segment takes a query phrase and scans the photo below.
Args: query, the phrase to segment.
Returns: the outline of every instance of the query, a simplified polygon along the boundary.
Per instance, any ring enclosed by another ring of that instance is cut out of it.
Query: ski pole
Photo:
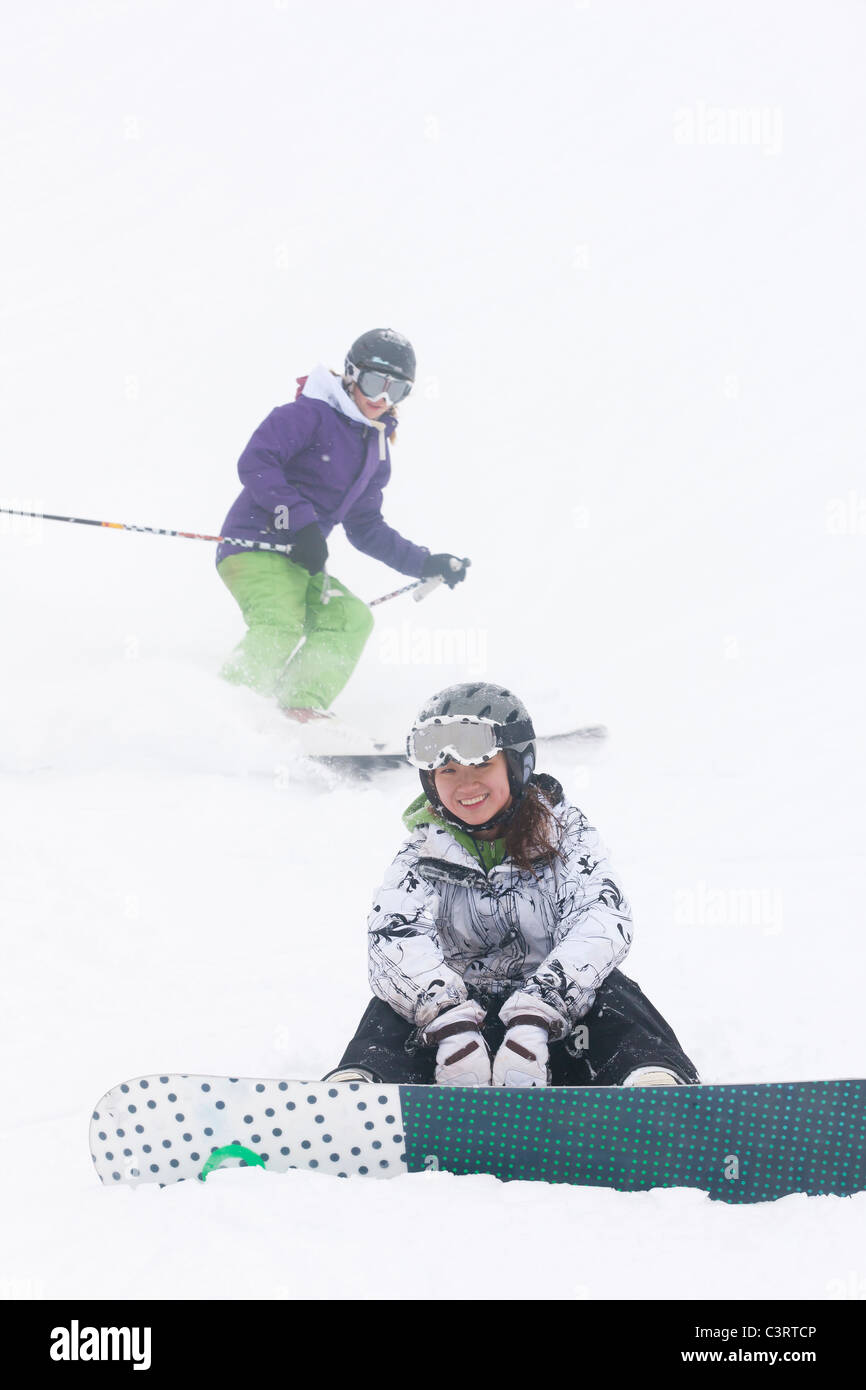
[[[369,601],[367,606],[371,607],[381,604],[411,591],[415,591],[413,597],[417,602],[424,597],[434,588],[443,582],[441,576],[435,576],[425,580],[418,580],[391,592]]]
[[[435,588],[443,582],[443,576],[437,575],[429,578],[416,580],[409,584],[372,600],[367,603],[367,607],[373,607],[412,591],[414,600],[419,601]],[[327,569],[322,570],[324,577],[321,597],[321,601],[324,605],[332,598],[341,597],[341,589],[328,589],[328,580]],[[467,566],[471,563],[467,558],[458,563],[451,561],[452,567]]]
[[[38,519],[160,535],[171,537],[193,539],[214,543],[224,543],[236,545],[252,550],[263,550],[291,554],[292,546],[246,539],[188,532],[173,529],[59,515],[0,506],[0,513]],[[419,601],[442,582],[442,576],[434,576],[428,579],[416,581],[370,601],[368,606],[372,607],[414,590],[414,600]],[[330,592],[323,592],[323,602],[327,602]],[[471,563],[467,560],[462,561],[463,565]]]
[[[412,591],[414,600],[419,601],[435,588],[443,582],[442,576],[434,576],[425,580],[418,580],[367,602],[368,607],[376,606]],[[322,602],[326,602],[332,597],[341,597],[341,591],[336,589],[330,590],[325,589],[323,593]]]
[[[289,553],[292,546],[244,539],[181,531],[172,529],[58,515],[0,507],[0,513],[47,520],[160,535],[219,543],[223,542],[255,550],[264,550]]]
[[[414,601],[420,601],[430,592],[443,582],[443,576],[437,575],[427,579],[417,580],[407,585],[373,600],[369,601],[368,606],[372,607],[406,593],[414,590],[413,597]],[[452,561],[452,568],[467,567],[472,563],[465,557],[459,564]]]

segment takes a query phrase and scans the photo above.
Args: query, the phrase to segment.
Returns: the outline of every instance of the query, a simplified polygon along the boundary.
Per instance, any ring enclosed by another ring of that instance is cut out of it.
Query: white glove
[[[497,1052],[493,1063],[492,1082],[494,1086],[516,1087],[545,1086],[549,1085],[548,1062],[548,1028],[542,1020],[535,1021],[523,1015],[520,1020],[508,1027],[502,1044]]]
[[[467,1001],[443,1012],[425,1029],[425,1041],[437,1044],[435,1079],[437,1085],[466,1086],[487,1086],[491,1080],[491,1062],[489,1050],[479,1029],[486,1012],[476,1001]]]

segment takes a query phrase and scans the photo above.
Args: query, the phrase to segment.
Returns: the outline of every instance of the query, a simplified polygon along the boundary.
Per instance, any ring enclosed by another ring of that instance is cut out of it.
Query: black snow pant
[[[594,1006],[580,1022],[578,1033],[550,1044],[551,1085],[558,1086],[619,1086],[634,1069],[655,1064],[670,1069],[685,1084],[700,1083],[696,1068],[681,1047],[674,1032],[634,982],[615,968],[599,988]],[[436,1047],[417,1045],[415,1027],[382,1000],[372,998],[337,1068],[363,1067],[380,1082],[392,1084],[434,1084]],[[495,1005],[491,1005],[481,1030],[494,1055],[505,1033]]]

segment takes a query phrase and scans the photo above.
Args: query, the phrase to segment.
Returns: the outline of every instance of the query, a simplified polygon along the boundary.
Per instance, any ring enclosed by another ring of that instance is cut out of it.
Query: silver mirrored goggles
[[[391,407],[405,398],[411,391],[413,383],[403,378],[385,374],[370,368],[359,367],[348,361],[346,367],[349,378],[357,383],[361,391],[367,398],[375,401],[384,398]]]
[[[421,770],[432,771],[451,759],[465,765],[480,765],[490,760],[501,749],[532,740],[535,736],[531,721],[525,720],[503,725],[487,719],[464,716],[438,716],[421,724],[412,730],[407,739],[407,758],[411,764]]]

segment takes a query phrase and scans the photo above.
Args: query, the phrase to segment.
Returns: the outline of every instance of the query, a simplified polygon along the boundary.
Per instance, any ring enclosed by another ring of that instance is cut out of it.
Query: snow
[[[626,968],[670,1021],[707,1082],[863,1076],[863,599],[866,562],[863,239],[862,10],[769,0],[762,7],[548,4],[526,24],[517,2],[378,7],[375,25],[354,5],[116,2],[19,9],[0,58],[5,111],[0,424],[2,505],[215,532],[235,493],[234,461],[254,426],[319,359],[337,367],[348,342],[366,327],[391,323],[415,342],[421,381],[403,411],[385,516],[412,539],[473,559],[460,588],[382,605],[358,674],[336,707],[352,722],[400,731],[422,700],[448,681],[482,673],[515,687],[540,723],[605,722],[606,745],[546,760],[605,835],[634,907],[637,937]],[[214,676],[242,627],[205,544],[0,517],[0,584],[4,593],[0,899],[4,929],[0,1291],[9,1297],[514,1297],[514,1263],[531,1251],[534,1297],[862,1298],[866,1195],[731,1208],[686,1190],[630,1194],[428,1174],[381,1182],[229,1170],[194,1188],[104,1192],[93,1179],[85,1134],[96,1097],[124,1077],[164,1070],[315,1077],[335,1064],[367,1000],[364,918],[417,783],[408,771],[353,786],[298,759],[290,730],[269,706]],[[404,582],[333,535],[332,571],[368,600]],[[483,1285],[460,1252],[468,1242],[486,1253]]]

